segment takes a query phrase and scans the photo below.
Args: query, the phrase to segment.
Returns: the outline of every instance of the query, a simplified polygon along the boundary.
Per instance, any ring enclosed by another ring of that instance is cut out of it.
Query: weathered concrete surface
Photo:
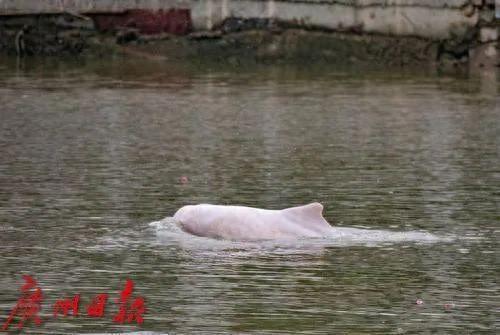
[[[497,48],[498,38],[498,27],[484,27],[480,29],[479,36],[479,44],[474,47],[469,49],[470,67],[475,70],[486,69],[490,69],[500,65],[498,52]]]
[[[31,14],[35,12],[42,14],[56,14],[66,10],[69,10],[82,13],[118,13],[130,9],[146,9],[155,10],[173,7],[192,6],[194,3],[207,2],[203,0],[94,0],[45,0],[41,1],[37,0],[0,0],[0,11],[1,15],[8,15]],[[384,6],[415,6],[435,8],[460,8],[472,2],[469,0],[289,0],[289,2],[306,3],[324,3],[342,5],[357,7]],[[227,0],[226,3],[236,2],[239,0]],[[256,2],[270,2],[266,0],[256,0]]]
[[[0,15],[53,14],[68,12],[86,14],[109,13],[122,13],[132,9],[155,10],[177,8],[190,10],[194,30],[209,30],[219,25],[228,17],[251,18],[273,18],[279,20],[292,22],[305,27],[311,26],[321,29],[385,34],[401,36],[417,36],[426,38],[439,39],[465,34],[467,29],[476,25],[479,17],[470,0],[291,0],[281,1],[269,0],[265,1],[259,0],[105,0],[93,1],[71,0],[0,0]]]
[[[283,2],[277,2],[272,16],[284,21],[297,21],[304,24],[322,27],[333,30],[346,30],[354,29],[359,32],[374,33],[401,36],[416,36],[435,39],[448,38],[454,35],[464,35],[467,29],[477,24],[478,14],[474,13],[468,17],[463,14],[462,10],[455,8],[440,9],[422,6],[391,6],[387,7],[375,6],[362,8],[340,5],[322,5],[311,6],[306,3],[300,4],[294,4]]]

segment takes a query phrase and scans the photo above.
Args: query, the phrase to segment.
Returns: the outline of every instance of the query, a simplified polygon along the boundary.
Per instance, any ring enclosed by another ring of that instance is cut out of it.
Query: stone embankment
[[[94,1],[74,0],[0,0],[0,52],[21,56],[123,52],[127,54],[163,59],[186,59],[191,60],[208,59],[227,62],[253,61],[258,62],[322,62],[346,65],[370,64],[386,66],[420,66],[424,64],[447,68],[494,68],[499,66],[498,47],[499,11],[500,3],[495,4],[495,0],[236,0],[105,0]]]

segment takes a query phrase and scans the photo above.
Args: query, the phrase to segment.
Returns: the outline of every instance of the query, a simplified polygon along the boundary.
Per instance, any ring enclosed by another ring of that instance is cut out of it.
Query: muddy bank
[[[335,66],[402,67],[421,67],[464,70],[470,65],[470,50],[480,46],[480,29],[474,28],[459,36],[442,40],[435,40],[410,36],[392,36],[362,33],[353,28],[337,31],[328,30],[312,26],[305,27],[291,23],[268,19],[253,19],[229,18],[209,31],[193,31],[187,15],[184,21],[180,12],[166,12],[162,17],[177,17],[176,21],[166,20],[167,24],[156,30],[150,27],[158,27],[162,22],[150,22],[144,26],[132,24],[123,17],[118,17],[118,23],[100,15],[83,15],[71,13],[52,15],[28,15],[0,17],[0,53],[21,57],[70,55],[107,57],[115,55],[146,58],[159,61],[216,62],[236,65],[248,63],[281,64],[300,64],[305,65],[318,62]],[[496,51],[496,36],[484,43],[492,43]],[[491,66],[499,66],[497,60]]]
[[[439,44],[414,38],[395,38],[379,36],[357,36],[352,34],[331,32],[311,31],[301,29],[267,30],[248,30],[223,34],[218,33],[198,34],[182,38],[177,37],[150,42],[139,39],[122,45],[121,51],[128,54],[141,54],[171,60],[180,60],[184,59],[194,62],[202,59],[210,61],[233,64],[258,63],[271,64],[275,63],[286,64],[308,64],[320,62],[327,64],[347,66],[352,65],[395,66],[435,65],[439,49]]]

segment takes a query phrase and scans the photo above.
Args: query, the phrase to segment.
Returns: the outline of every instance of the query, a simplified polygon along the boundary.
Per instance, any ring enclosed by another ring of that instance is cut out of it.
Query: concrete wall
[[[182,8],[190,10],[193,30],[209,30],[220,24],[228,17],[249,18],[270,18],[288,22],[300,26],[342,31],[351,31],[402,36],[415,36],[433,39],[442,39],[465,34],[468,28],[477,25],[479,17],[478,10],[473,5],[477,0],[287,0],[283,1],[271,0],[99,0],[95,1],[83,0],[0,0],[0,15],[49,14],[68,12],[84,14],[109,13],[121,13],[131,9],[143,9],[152,10]]]
[[[425,0],[420,1],[425,5],[415,5],[416,0],[400,0],[398,6],[396,1],[368,0],[352,2],[356,5],[349,5],[347,1],[334,1],[327,3],[316,1],[292,2],[286,1],[269,1],[259,4],[252,0],[232,1],[228,10],[230,16],[243,17],[249,16],[268,17],[273,17],[279,20],[295,22],[305,25],[315,26],[335,30],[353,30],[361,32],[405,36],[417,36],[437,39],[446,38],[454,34],[463,35],[467,28],[476,25],[479,13],[475,12],[468,16],[457,6],[465,0],[440,1],[448,7],[436,7],[437,1],[432,2]]]

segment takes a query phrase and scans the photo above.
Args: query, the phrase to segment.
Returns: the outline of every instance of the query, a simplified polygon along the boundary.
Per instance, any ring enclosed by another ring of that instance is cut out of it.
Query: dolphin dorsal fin
[[[288,218],[290,220],[295,223],[308,229],[320,232],[331,231],[331,226],[325,219],[322,214],[323,210],[323,205],[317,202],[316,202],[305,205],[282,210]]]
[[[285,212],[290,214],[291,215],[295,215],[300,217],[319,218],[323,219],[322,213],[323,211],[323,205],[317,202],[316,202],[305,205],[284,209]]]

